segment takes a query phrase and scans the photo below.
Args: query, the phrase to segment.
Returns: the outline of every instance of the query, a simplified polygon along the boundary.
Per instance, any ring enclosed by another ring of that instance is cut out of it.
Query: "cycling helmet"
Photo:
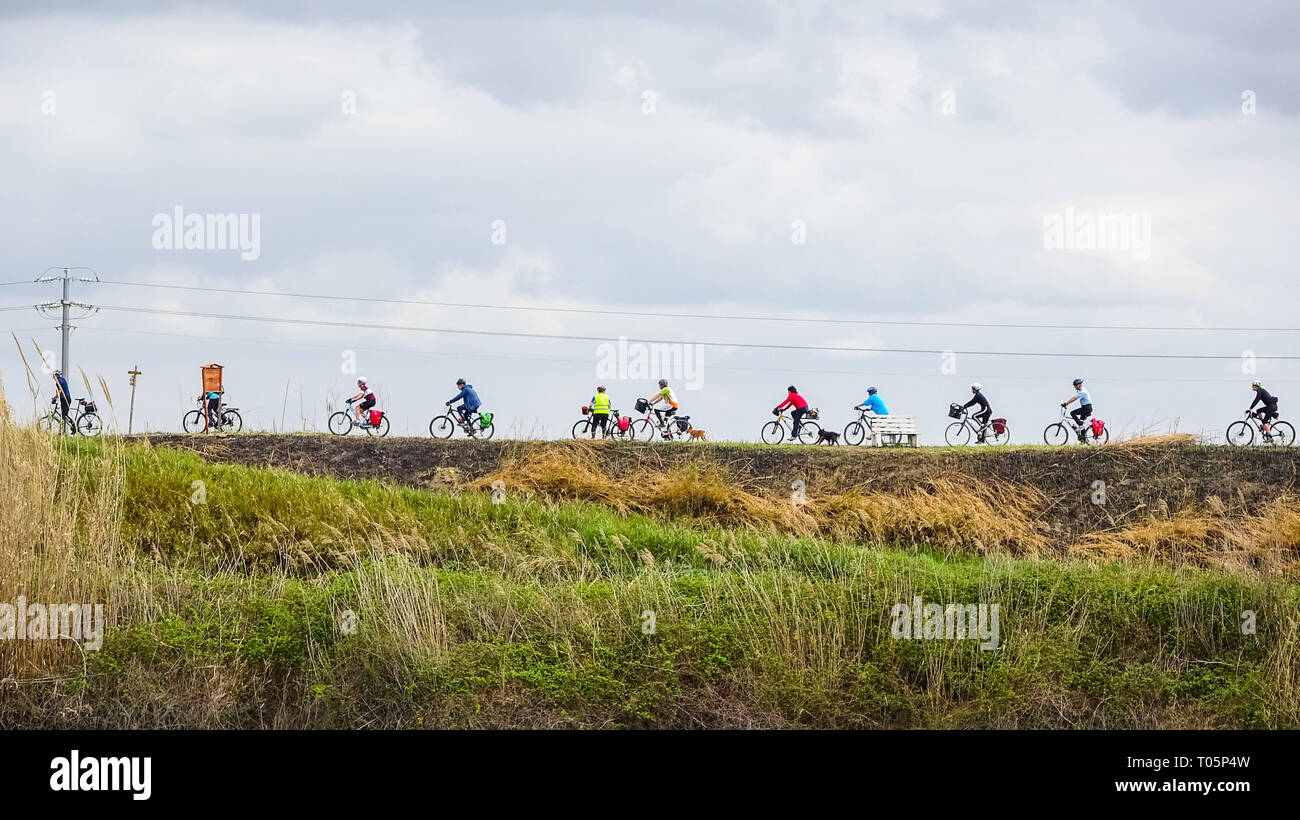
[[[658,381],[658,385],[662,388],[663,387],[667,387],[669,382],[665,379],[661,379]]]
[[[977,382],[973,382],[970,386],[973,391],[977,391],[981,390],[981,385]]]
[[[788,392],[795,393],[797,392],[797,388],[795,386],[791,385],[787,388]]]
[[[1078,386],[1082,384],[1083,384],[1083,380],[1078,378],[1077,378],[1073,381],[1073,385],[1077,387]]]
[[[596,388],[598,392],[603,392],[606,390],[606,386],[601,385]]]
[[[466,384],[466,382],[463,378],[459,378],[456,382],[457,386],[462,386]]]
[[[1262,386],[1262,381],[1258,380],[1254,380],[1252,383],[1252,388],[1257,388]]]
[[[868,394],[873,394],[877,392],[877,388],[875,386],[871,386],[867,389]]]
[[[358,384],[362,384],[363,385],[367,383],[367,379],[363,376],[357,378],[357,380]]]
[[[57,369],[53,371],[53,375],[58,376],[62,375],[62,371]]]

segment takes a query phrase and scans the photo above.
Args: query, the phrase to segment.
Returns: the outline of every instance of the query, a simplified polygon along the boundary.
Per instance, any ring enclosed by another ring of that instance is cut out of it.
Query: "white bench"
[[[917,447],[919,443],[919,430],[914,416],[894,415],[876,416],[871,419],[872,439],[873,446],[892,445],[901,445],[905,443],[910,446]]]

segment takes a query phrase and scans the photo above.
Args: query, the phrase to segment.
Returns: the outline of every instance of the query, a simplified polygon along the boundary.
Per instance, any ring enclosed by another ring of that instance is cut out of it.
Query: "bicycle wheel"
[[[805,421],[801,425],[798,437],[799,443],[808,444],[814,443],[818,440],[821,429],[820,425],[815,422]]]
[[[481,416],[476,415],[472,422],[472,428],[474,432],[474,437],[484,440],[491,439],[495,431],[494,422],[490,422],[485,428],[481,424]]]
[[[1001,433],[996,432],[990,424],[985,439],[986,443],[996,446],[1001,446],[1009,444],[1009,426],[1004,424]]]
[[[867,426],[860,421],[856,421],[848,423],[845,428],[843,434],[846,443],[852,445],[859,445],[864,441],[866,436]]]
[[[371,425],[366,427],[366,431],[370,436],[381,437],[386,436],[389,430],[390,425],[387,415],[382,414],[378,425]]]
[[[330,433],[337,435],[346,435],[351,431],[353,424],[351,415],[345,411],[337,411],[329,417],[327,424]]]
[[[37,420],[37,425],[39,429],[50,434],[55,434],[60,432],[62,427],[60,418],[54,413],[48,413]]]
[[[447,439],[451,437],[456,427],[455,421],[448,415],[443,415],[434,418],[430,423],[429,427],[431,436],[435,438]]]
[[[183,417],[183,428],[185,432],[190,433],[202,432],[205,428],[204,421],[204,414],[198,410],[193,410],[186,413]]]
[[[632,423],[631,428],[634,432],[634,438],[645,441],[655,441],[657,429],[649,419],[644,418]]]
[[[1281,421],[1276,421],[1272,423],[1271,428],[1273,443],[1280,446],[1289,446],[1293,444],[1295,440],[1295,430],[1289,422]]]
[[[222,431],[236,433],[242,429],[242,418],[238,412],[231,409],[223,411],[221,416],[222,424]]]
[[[572,429],[572,437],[576,439],[589,437],[591,433],[591,425],[590,420],[585,418],[576,421]]]
[[[89,413],[81,415],[77,420],[77,429],[80,434],[89,437],[97,436],[102,430],[102,421],[98,415],[94,413]]]
[[[1247,422],[1242,420],[1238,420],[1229,425],[1226,432],[1226,440],[1229,445],[1236,446],[1249,446],[1253,440],[1254,434],[1251,425]]]
[[[761,437],[763,442],[769,444],[777,444],[781,442],[785,435],[784,427],[777,421],[771,421],[762,426]]]
[[[953,446],[965,446],[969,443],[971,436],[971,432],[968,426],[964,422],[956,421],[949,424],[945,431],[944,437],[948,445]]]
[[[1057,422],[1046,427],[1044,431],[1044,440],[1046,444],[1057,446],[1063,446],[1069,442],[1071,435],[1070,429],[1062,422]]]

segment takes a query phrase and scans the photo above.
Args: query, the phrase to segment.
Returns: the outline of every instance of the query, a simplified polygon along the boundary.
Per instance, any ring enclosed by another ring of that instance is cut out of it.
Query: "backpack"
[[[1093,418],[1091,422],[1092,430],[1094,437],[1099,437],[1104,430],[1104,421],[1098,418]]]
[[[381,423],[383,415],[381,410],[372,408],[369,412],[370,422],[371,426],[377,426]]]

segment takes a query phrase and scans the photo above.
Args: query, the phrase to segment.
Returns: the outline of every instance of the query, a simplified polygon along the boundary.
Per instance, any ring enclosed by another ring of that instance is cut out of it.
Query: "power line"
[[[737,315],[622,310],[598,308],[553,307],[453,302],[323,294],[303,292],[271,291],[115,280],[100,280],[101,284],[249,295],[421,306],[562,313],[660,318],[777,322],[862,325],[952,327],[1008,329],[1113,330],[1164,332],[1300,332],[1300,327],[1170,326],[1062,324],[1050,323],[1008,323],[835,318],[756,315]]]
[[[494,359],[589,365],[592,361],[549,357],[507,355],[457,351],[438,351],[352,345],[353,349],[365,352]],[[337,350],[339,345],[317,343],[194,334],[186,334],[97,326],[96,330],[101,331],[232,342],[256,345],[274,345],[306,347]],[[1129,382],[1232,384],[1241,383],[1240,379],[1164,378],[1155,377],[1093,377],[1090,381],[1094,383]],[[780,368],[756,368],[732,366],[708,365],[711,370],[754,372],[789,373],[794,370],[806,374],[865,376],[861,370],[829,370],[798,367]],[[873,369],[870,376],[954,379],[958,377],[930,372],[915,372],[882,371]],[[1019,380],[1030,381],[1059,380],[1059,375],[990,374],[980,377],[985,380]],[[1269,378],[1269,383],[1297,383],[1300,379],[1285,379]]]
[[[1066,358],[1189,360],[1239,360],[1241,356],[1220,354],[1075,353],[1070,352],[952,350],[913,348],[872,348],[766,343],[684,340],[669,340],[627,337],[629,341],[653,344],[688,345],[725,348],[850,353],[869,353]],[[100,305],[99,309],[110,311],[298,325],[455,334],[464,335],[609,343],[610,337],[513,331],[474,330],[288,318],[284,317],[269,317],[136,307]],[[1256,360],[1300,361],[1300,355],[1257,355]]]

